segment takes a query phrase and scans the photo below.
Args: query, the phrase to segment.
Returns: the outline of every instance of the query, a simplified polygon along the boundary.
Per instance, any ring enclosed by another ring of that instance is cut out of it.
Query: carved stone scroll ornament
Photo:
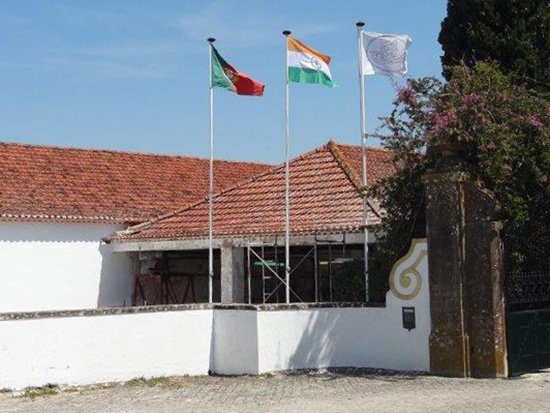
[[[392,269],[389,280],[390,284],[390,291],[397,297],[403,300],[410,300],[416,297],[420,292],[422,285],[422,277],[418,270],[418,267],[427,254],[426,250],[422,250],[418,251],[417,245],[424,240],[413,240],[412,244],[407,254],[396,262]],[[411,259],[411,258],[416,252],[418,256],[410,266],[404,266],[403,264]]]

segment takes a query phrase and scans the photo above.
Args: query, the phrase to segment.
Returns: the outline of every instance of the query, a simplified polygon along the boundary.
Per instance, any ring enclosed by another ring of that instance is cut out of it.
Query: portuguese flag
[[[212,60],[212,82],[211,87],[218,87],[227,89],[239,95],[263,96],[265,85],[262,83],[253,79],[246,74],[238,71],[224,60],[213,46],[211,46]]]

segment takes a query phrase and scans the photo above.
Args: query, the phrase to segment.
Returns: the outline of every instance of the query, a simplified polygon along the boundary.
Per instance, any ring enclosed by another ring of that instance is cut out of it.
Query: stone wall
[[[500,223],[496,220],[498,205],[493,196],[466,173],[455,170],[440,172],[435,170],[425,176],[426,192],[426,212],[430,273],[430,287],[432,330],[430,344],[431,371],[436,374],[465,377],[498,377],[507,375],[502,250],[502,243],[499,236]]]

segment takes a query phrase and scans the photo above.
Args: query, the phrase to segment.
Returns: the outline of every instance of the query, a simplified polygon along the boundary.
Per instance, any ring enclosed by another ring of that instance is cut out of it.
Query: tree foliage
[[[394,151],[394,160],[399,170],[395,175],[378,183],[372,190],[371,195],[379,199],[387,212],[381,228],[381,249],[389,264],[405,251],[411,238],[425,235],[424,188],[421,180],[427,169],[434,166],[437,161],[435,148],[444,145],[460,148],[463,168],[494,192],[501,206],[502,219],[524,228],[536,229],[543,235],[550,235],[550,223],[546,204],[537,200],[550,199],[550,105],[548,100],[531,90],[516,84],[493,64],[479,62],[472,69],[464,65],[452,68],[450,82],[442,83],[432,78],[412,79],[398,92],[391,115],[383,120],[384,126],[392,132],[383,142],[384,146]]]
[[[443,20],[439,39],[444,51],[442,58],[445,78],[450,79],[452,72],[450,67],[463,63],[470,67],[474,66],[477,61],[493,61],[499,64],[504,73],[514,75],[516,83],[525,82],[532,88],[548,91],[550,86],[550,2],[546,0],[449,0],[447,8],[448,16]]]

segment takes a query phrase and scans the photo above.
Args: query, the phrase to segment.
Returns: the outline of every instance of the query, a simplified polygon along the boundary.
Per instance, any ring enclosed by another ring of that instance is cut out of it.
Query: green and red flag
[[[212,60],[212,64],[211,68],[212,72],[211,82],[211,87],[218,87],[227,89],[239,95],[243,95],[262,96],[264,91],[265,85],[257,80],[253,79],[246,74],[237,70],[223,59],[215,48],[216,47],[211,46]]]

